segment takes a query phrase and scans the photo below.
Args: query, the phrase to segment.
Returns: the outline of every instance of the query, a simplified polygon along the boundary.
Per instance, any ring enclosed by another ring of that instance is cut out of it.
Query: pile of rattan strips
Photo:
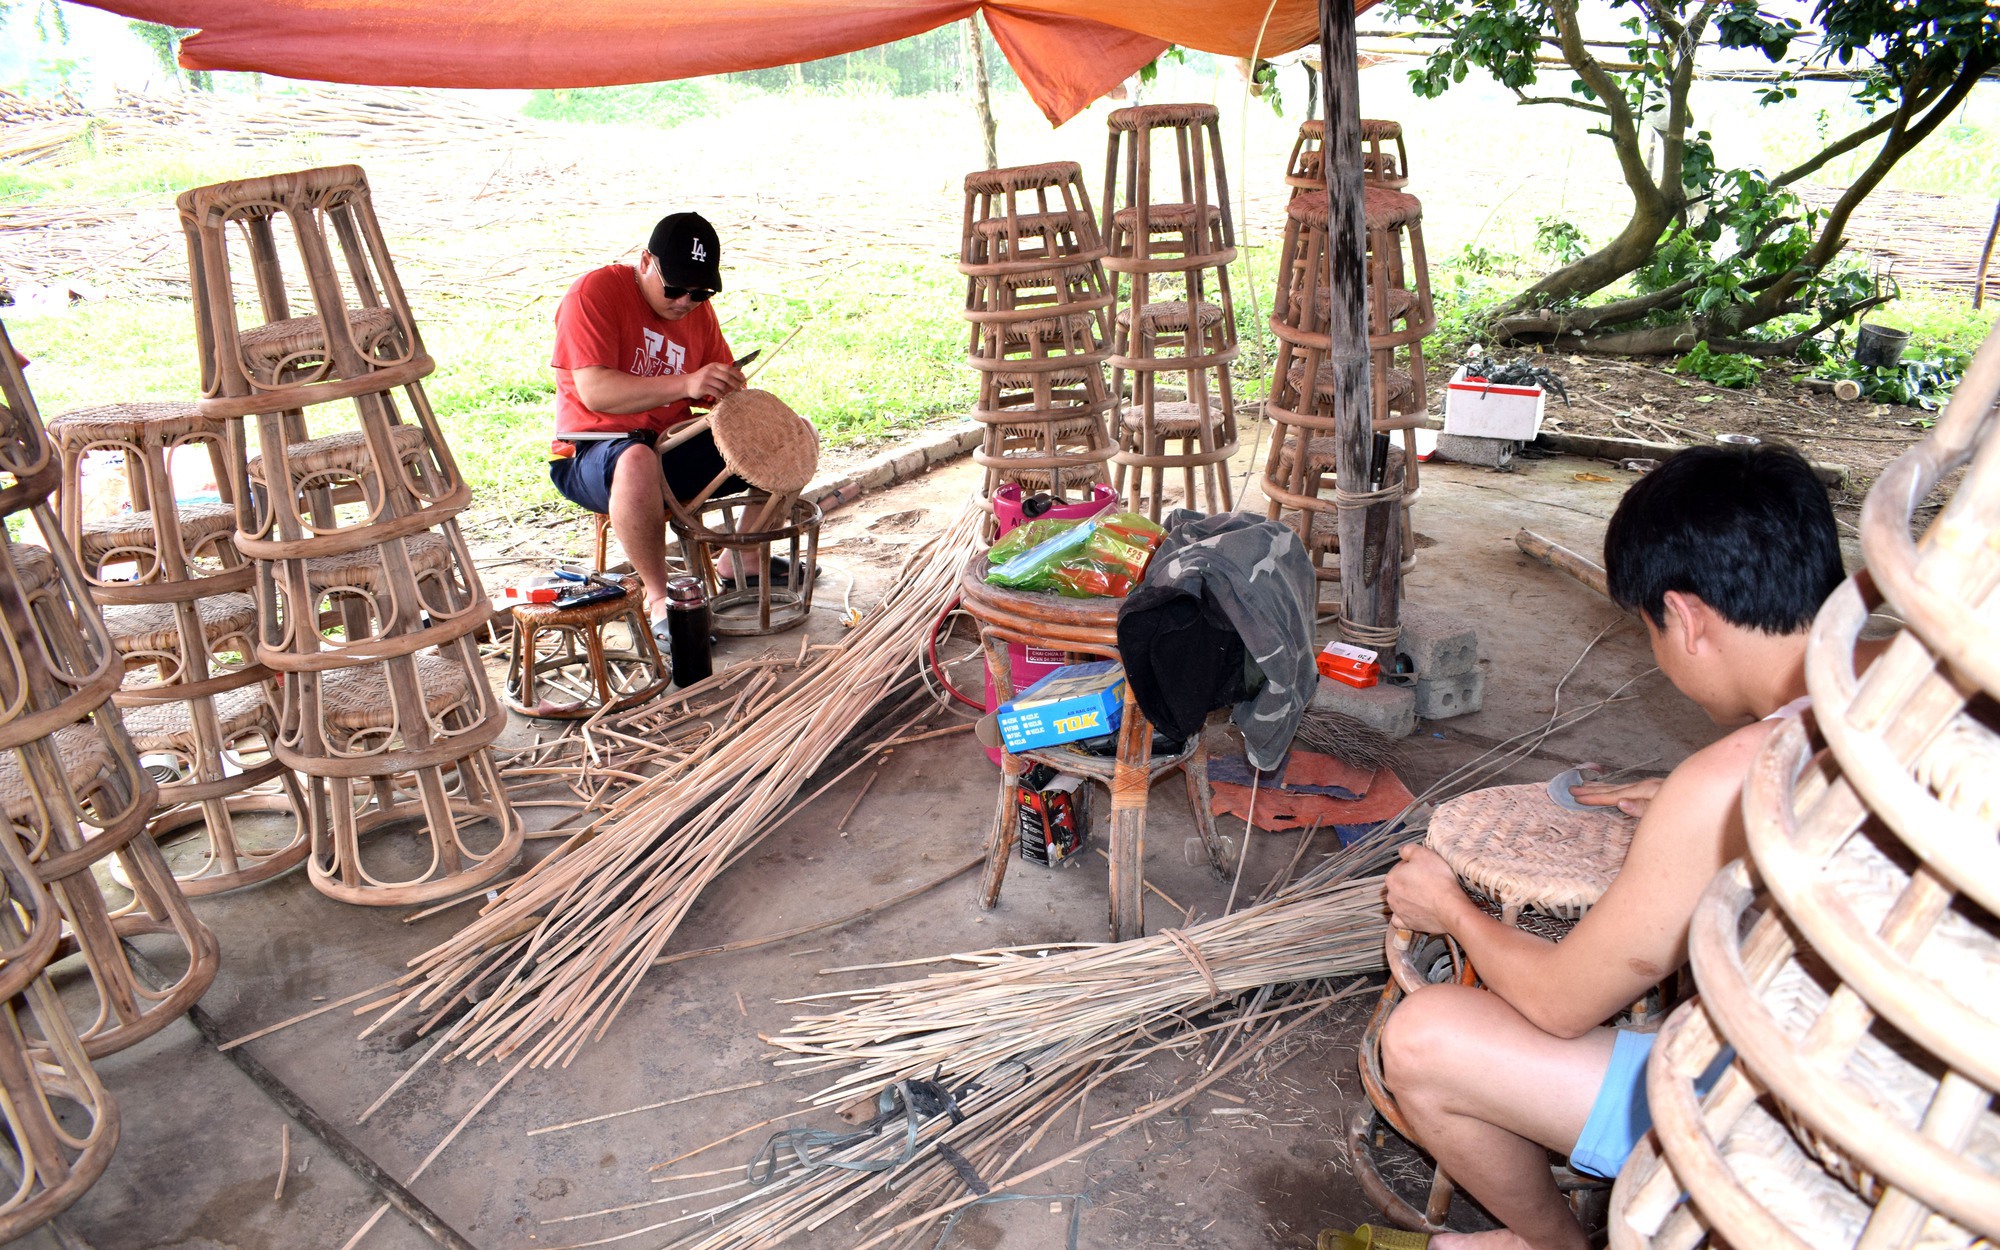
[[[118,1113],[89,1062],[143,1040],[184,1013],[211,983],[219,963],[215,939],[194,915],[147,828],[157,796],[111,698],[119,685],[120,661],[74,553],[58,540],[45,548],[14,539],[14,526],[0,526],[0,803],[7,829],[0,837],[0,992],[9,1027],[0,1030],[0,1122],[13,1148],[16,1174],[0,1205],[0,1241],[24,1235],[69,1205],[102,1174],[117,1138]],[[0,327],[0,515],[53,540],[61,532],[52,502],[61,464],[45,435],[10,342]],[[185,969],[162,987],[135,971],[128,942],[136,940],[167,966]],[[58,957],[78,985],[61,994],[50,973]]]
[[[1742,804],[1751,857],[1725,868],[1700,900],[1689,947],[1699,998],[1668,1018],[1648,1064],[1648,1100],[1656,1131],[1626,1163],[1613,1194],[1609,1242],[1617,1250],[1710,1245],[1835,1248],[1987,1245],[2000,1238],[2000,1116],[1991,1105],[2000,1077],[2000,799],[1993,780],[2000,754],[1991,698],[2000,691],[2000,638],[1992,624],[1996,561],[1991,517],[2000,489],[2000,332],[1983,345],[1933,436],[1891,466],[1868,495],[1860,527],[1872,591],[1851,579],[1825,605],[1814,623],[1805,666],[1812,711],[1772,733],[1753,764]],[[1877,592],[1905,627],[1863,673],[1856,656]],[[1965,478],[1918,546],[1914,511],[1951,472],[1970,463]],[[1696,1083],[1719,1067],[1722,1074],[1704,1095]]]
[[[1320,168],[1317,146],[1304,158],[1295,151],[1293,172],[1286,176],[1296,192],[1289,203],[1271,322],[1280,347],[1265,411],[1274,425],[1261,483],[1271,518],[1289,521],[1305,541],[1322,584],[1338,581],[1334,371],[1329,361],[1331,299],[1327,194],[1304,187],[1299,167]],[[1392,447],[1383,475],[1383,488],[1399,492],[1401,558],[1406,572],[1414,562],[1416,547],[1411,513],[1419,488],[1414,430],[1426,425],[1428,405],[1423,340],[1437,328],[1421,226],[1422,203],[1364,172],[1364,212],[1372,430],[1379,435],[1402,431],[1402,447]],[[1302,149],[1316,122],[1301,131]],[[1394,136],[1400,154],[1400,130]]]
[[[965,176],[965,212],[959,268],[967,280],[965,317],[970,325],[968,357],[979,376],[979,397],[972,415],[985,429],[975,460],[985,469],[984,495],[988,498],[1009,483],[1026,492],[1047,490],[1063,499],[1109,480],[1107,466],[1115,450],[1105,420],[1112,403],[1104,379],[1111,295],[1104,268],[1104,248],[1078,164],[1064,162],[977,171]]]
[[[393,906],[454,895],[497,878],[519,857],[523,827],[505,797],[489,748],[505,721],[481,667],[473,636],[492,611],[456,523],[471,498],[421,384],[433,367],[398,279],[361,169],[345,165],[199,188],[179,196],[202,358],[201,416],[221,426],[226,451],[224,495],[234,501],[237,550],[251,562],[256,592],[255,662],[282,675],[274,755],[304,777],[312,882],[342,901]]]
[[[1101,228],[1108,248],[1104,264],[1116,283],[1111,376],[1119,441],[1115,481],[1130,506],[1159,519],[1170,470],[1180,478],[1181,504],[1213,514],[1234,508],[1227,464],[1237,445],[1234,393],[1230,371],[1239,349],[1227,267],[1237,256],[1216,108],[1206,104],[1159,104],[1120,109],[1110,114]],[[1178,185],[1155,185],[1155,140],[1163,141],[1170,154],[1160,173],[1179,168]]]

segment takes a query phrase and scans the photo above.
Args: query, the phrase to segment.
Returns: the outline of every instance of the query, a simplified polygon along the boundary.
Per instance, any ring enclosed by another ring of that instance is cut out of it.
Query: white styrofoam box
[[[1538,435],[1544,414],[1546,395],[1541,387],[1490,384],[1481,379],[1468,378],[1466,369],[1461,365],[1447,383],[1444,431],[1449,434],[1529,442]]]

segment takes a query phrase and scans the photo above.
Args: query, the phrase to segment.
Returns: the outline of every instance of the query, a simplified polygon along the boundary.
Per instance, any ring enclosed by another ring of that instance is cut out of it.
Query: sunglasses
[[[687,296],[695,303],[705,302],[717,292],[710,289],[684,287],[663,284],[662,293],[667,300],[671,301]]]

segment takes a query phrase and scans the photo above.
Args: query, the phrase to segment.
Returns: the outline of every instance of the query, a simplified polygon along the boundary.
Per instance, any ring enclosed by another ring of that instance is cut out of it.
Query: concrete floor
[[[1104,861],[1092,855],[1064,871],[1015,863],[996,911],[977,910],[971,874],[847,928],[655,971],[603,1040],[563,1071],[521,1073],[412,1188],[477,1246],[498,1250],[591,1243],[671,1216],[671,1206],[551,1225],[549,1219],[658,1198],[646,1168],[793,1108],[807,1083],[776,1084],[529,1138],[531,1128],[775,1076],[758,1036],[788,1023],[783,997],[891,979],[886,973],[819,975],[824,968],[1037,941],[1102,938],[1106,921]],[[1426,543],[1407,585],[1408,603],[1464,614],[1478,626],[1488,684],[1480,713],[1419,727],[1404,773],[1414,791],[1549,718],[1561,679],[1564,710],[1598,699],[1652,667],[1642,632],[1601,599],[1517,554],[1512,536],[1522,525],[1591,552],[1626,481],[1578,480],[1614,472],[1591,462],[1551,459],[1505,475],[1458,466],[1426,465],[1416,524]],[[251,1250],[342,1245],[379,1204],[371,1189],[295,1125],[285,1199],[273,1202],[283,1113],[233,1065],[180,1020],[149,1041],[98,1064],[120,1107],[123,1135],[105,1176],[61,1217],[62,1237],[45,1228],[19,1245]],[[1372,1217],[1341,1161],[1340,1134],[1358,1091],[1351,1056],[1373,994],[1310,1034],[1304,1050],[1264,1080],[1240,1076],[1219,1086],[1252,1112],[1214,1115],[1232,1103],[1209,1096],[1043,1178],[1048,1192],[1088,1194],[1082,1246],[1310,1246],[1318,1228]],[[968,734],[902,747],[841,836],[833,826],[874,767],[863,768],[775,833],[705,894],[669,950],[776,932],[852,911],[940,876],[980,854],[997,776]],[[202,1004],[232,1038],[392,978],[405,960],[454,932],[462,912],[404,924],[409,909],[359,909],[322,898],[300,873],[195,906],[222,941],[223,967]],[[367,1022],[343,1008],[253,1042],[246,1049],[394,1175],[404,1178],[501,1074],[495,1067],[428,1066],[365,1125],[355,1120],[423,1051],[355,1036]],[[1714,734],[1702,715],[1654,673],[1630,686],[1630,699],[1541,744],[1497,780],[1540,780],[1580,760],[1664,770]],[[822,564],[855,577],[855,603],[870,604],[900,550],[955,512],[977,479],[962,461],[829,518]],[[1148,826],[1147,878],[1177,902],[1214,916],[1228,893],[1187,850],[1194,828],[1179,785],[1157,790]],[[1071,1200],[982,1206],[957,1226],[950,1244],[994,1250],[1061,1245]],[[1262,883],[1291,855],[1294,837],[1253,836],[1244,880]],[[1158,1065],[1107,1089],[1106,1106],[1129,1108],[1169,1083]],[[432,1244],[393,1212],[360,1243],[375,1250]],[[763,1131],[709,1151],[687,1167],[742,1165]],[[834,576],[821,581],[821,604],[834,608],[846,587]],[[843,1231],[826,1230],[795,1245],[852,1245]],[[652,1248],[671,1238],[665,1229],[613,1244]],[[1181,919],[1149,898],[1153,928]],[[815,632],[838,633],[832,611],[815,614]]]

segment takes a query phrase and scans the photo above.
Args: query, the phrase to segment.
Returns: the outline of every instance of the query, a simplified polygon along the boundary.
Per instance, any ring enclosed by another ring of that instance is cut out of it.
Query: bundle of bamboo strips
[[[835,1014],[800,1018],[780,1034],[763,1039],[799,1057],[778,1062],[847,1070],[813,1098],[816,1103],[839,1103],[910,1076],[937,1076],[947,1084],[982,1073],[1021,1054],[1101,1036],[1119,1036],[1140,1022],[1197,1012],[1256,988],[1370,971],[1383,967],[1381,881],[1375,874],[1391,863],[1409,834],[1393,826],[1334,855],[1266,902],[1192,926],[1122,943],[1093,945],[1040,956],[1016,953],[958,956],[977,967],[879,987],[814,995],[789,1002],[845,1000],[855,1004]]]
[[[538,1067],[568,1063],[593,1036],[602,1036],[704,887],[767,832],[803,783],[878,703],[914,677],[930,624],[952,597],[955,573],[979,543],[980,511],[971,507],[914,555],[882,605],[841,643],[786,682],[775,667],[743,685],[735,724],[633,786],[594,832],[576,836],[516,881],[460,934],[412,960],[411,983],[374,1027],[405,1011],[427,1013],[416,1031],[445,1030],[431,1053],[484,1060],[516,1057]]]

